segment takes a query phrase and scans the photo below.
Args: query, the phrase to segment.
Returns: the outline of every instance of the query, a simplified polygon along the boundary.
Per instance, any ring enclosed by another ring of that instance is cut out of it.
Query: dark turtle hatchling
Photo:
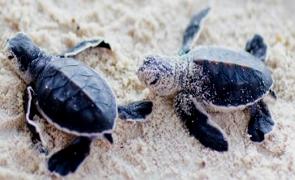
[[[14,59],[18,66],[23,77],[28,85],[25,92],[25,102],[26,122],[31,133],[33,143],[41,145],[41,149],[45,149],[42,145],[43,140],[38,127],[32,118],[36,115],[40,115],[57,128],[67,133],[72,134],[78,137],[66,147],[52,155],[48,161],[48,168],[51,172],[63,175],[74,172],[88,155],[90,151],[90,146],[93,139],[100,138],[104,138],[113,144],[113,139],[111,134],[118,116],[122,119],[142,120],[152,111],[152,103],[149,101],[142,101],[134,102],[125,106],[117,106],[116,99],[112,90],[103,77],[87,66],[69,56],[74,56],[87,48],[96,47],[111,49],[110,45],[99,39],[84,41],[60,56],[52,56],[45,53],[39,48],[23,33],[18,33],[16,36],[8,40],[8,49],[11,54],[10,59]]]
[[[273,84],[271,73],[264,63],[266,59],[267,47],[260,35],[255,35],[252,39],[247,42],[245,51],[238,51],[220,47],[212,46],[202,46],[190,50],[190,48],[193,38],[198,35],[202,22],[209,12],[211,8],[207,8],[194,15],[185,32],[183,38],[182,48],[179,52],[179,56],[174,58],[161,56],[147,56],[144,60],[143,65],[139,68],[137,73],[140,80],[153,92],[161,96],[175,96],[174,101],[175,112],[179,118],[183,121],[189,132],[205,146],[218,151],[228,151],[228,143],[224,134],[217,125],[212,122],[210,115],[206,112],[213,109],[222,111],[233,110],[248,108],[250,112],[250,119],[247,131],[252,141],[256,142],[260,142],[264,140],[266,134],[270,132],[273,128],[274,124],[267,106],[262,99],[268,94],[275,95],[271,89]]]

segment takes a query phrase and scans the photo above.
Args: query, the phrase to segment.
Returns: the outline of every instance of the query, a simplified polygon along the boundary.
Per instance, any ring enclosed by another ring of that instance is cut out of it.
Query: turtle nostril
[[[160,77],[158,73],[155,77],[155,78],[148,84],[153,85],[155,84],[159,81]]]
[[[155,57],[153,56],[149,56],[145,58],[143,64],[147,65],[151,64],[155,61]]]
[[[137,74],[144,72],[144,67],[140,67],[137,72]]]

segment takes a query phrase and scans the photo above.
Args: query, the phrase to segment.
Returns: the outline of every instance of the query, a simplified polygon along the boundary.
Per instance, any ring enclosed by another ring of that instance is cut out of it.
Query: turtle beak
[[[138,78],[141,82],[145,82],[144,79],[144,70],[145,70],[144,66],[142,66],[137,70],[136,74]]]
[[[16,56],[14,54],[9,43],[9,40],[11,39],[7,39],[6,42],[5,49],[4,47],[6,57],[11,60],[12,59]]]

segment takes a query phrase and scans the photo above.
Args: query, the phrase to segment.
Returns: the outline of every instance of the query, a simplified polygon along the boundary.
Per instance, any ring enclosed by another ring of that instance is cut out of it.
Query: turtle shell
[[[216,106],[242,106],[250,104],[262,98],[266,94],[267,94],[272,86],[273,82],[270,71],[267,68],[263,62],[247,52],[241,52],[219,47],[201,47],[192,51],[190,54],[186,55],[186,58],[190,58],[190,63],[195,70],[194,74],[198,73],[202,78],[199,90],[202,98],[205,101]]]
[[[35,90],[37,94],[38,104],[38,108],[41,113],[47,120],[58,128],[69,133],[85,136],[96,136],[104,132],[112,130],[114,126],[117,113],[116,99],[110,87],[102,77],[90,68],[75,60],[70,58],[64,58],[52,57],[52,60],[45,66],[43,70],[37,78],[35,84]]]

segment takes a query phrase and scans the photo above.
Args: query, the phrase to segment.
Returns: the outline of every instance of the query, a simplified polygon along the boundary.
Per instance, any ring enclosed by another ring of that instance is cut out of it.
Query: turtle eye
[[[156,76],[155,76],[154,80],[153,80],[148,84],[153,85],[154,85],[158,82],[160,78],[159,79],[159,75],[158,75]]]
[[[153,85],[157,83],[158,79],[153,80],[150,84],[151,85]]]

